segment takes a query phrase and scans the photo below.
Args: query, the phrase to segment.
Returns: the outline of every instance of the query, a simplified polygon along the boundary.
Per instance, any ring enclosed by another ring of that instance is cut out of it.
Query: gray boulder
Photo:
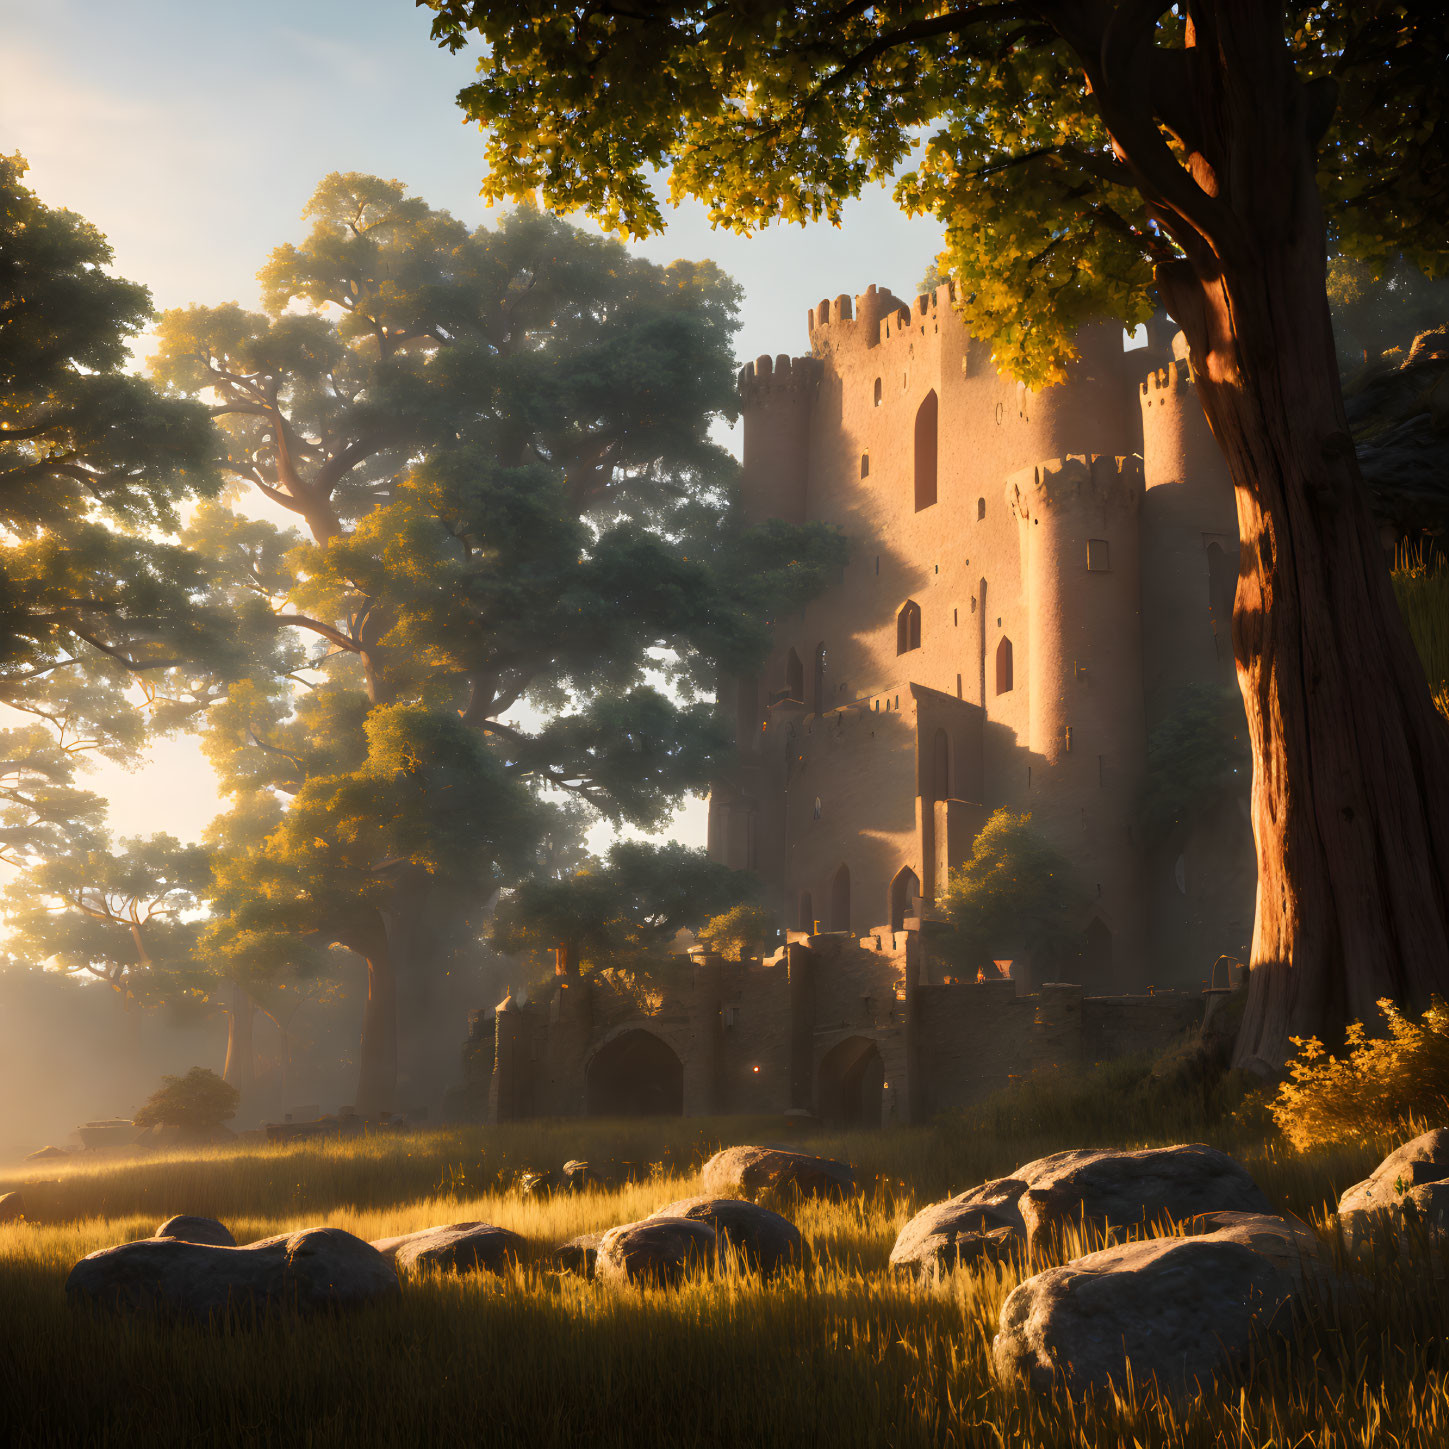
[[[997,1261],[1025,1247],[1025,1227],[1017,1203],[1028,1184],[1024,1179],[1015,1177],[990,1181],[944,1201],[923,1208],[901,1228],[890,1256],[890,1266],[898,1272],[915,1274],[947,1270],[961,1263],[983,1260]]]
[[[1272,1215],[1268,1201],[1246,1170],[1229,1155],[1200,1143],[1134,1151],[1084,1150],[1062,1153],[1029,1165],[1012,1175],[1028,1183],[1018,1202],[1031,1252],[1047,1248],[1065,1229],[1084,1224],[1087,1230],[1107,1231],[1144,1224],[1165,1216],[1177,1222],[1206,1212],[1227,1211]]]
[[[1324,1284],[1331,1275],[1332,1267],[1319,1238],[1310,1226],[1300,1220],[1271,1215],[1228,1211],[1200,1214],[1178,1225],[1183,1236],[1210,1237],[1215,1241],[1235,1242],[1264,1256],[1287,1275],[1298,1290],[1309,1284]]]
[[[0,1194],[0,1223],[20,1220],[25,1217],[25,1203],[23,1195],[18,1190]]]
[[[1352,1247],[1361,1244],[1375,1226],[1398,1226],[1403,1222],[1405,1199],[1414,1189],[1449,1179],[1449,1129],[1435,1129],[1405,1143],[1383,1160],[1370,1177],[1348,1189],[1339,1199],[1337,1217],[1346,1239]],[[1424,1194],[1424,1207],[1432,1203],[1432,1195]]]
[[[435,1269],[448,1273],[461,1273],[480,1270],[499,1273],[524,1260],[527,1254],[527,1241],[510,1230],[480,1222],[465,1222],[420,1230],[410,1234],[372,1241],[371,1246],[392,1262],[399,1272],[414,1273]]]
[[[759,1146],[737,1146],[724,1149],[709,1159],[703,1167],[701,1184],[705,1195],[713,1197],[757,1197],[761,1192],[795,1193],[803,1197],[841,1198],[857,1194],[858,1188],[854,1169],[837,1161],[785,1149]]]
[[[705,1223],[685,1218],[651,1218],[639,1222],[618,1226],[605,1233],[597,1249],[594,1274],[600,1279],[634,1283],[650,1283],[666,1286],[677,1285],[687,1273],[713,1268],[717,1253],[717,1235],[714,1228]]]
[[[223,1224],[214,1218],[185,1215],[176,1215],[159,1225],[153,1236],[157,1238],[171,1238],[197,1244],[226,1247],[237,1247],[234,1236]]]
[[[682,1218],[706,1224],[714,1229],[720,1238],[728,1243],[745,1265],[769,1276],[784,1268],[801,1264],[804,1260],[804,1244],[798,1229],[784,1217],[762,1206],[738,1199],[707,1197],[695,1197],[674,1202],[658,1209],[650,1218]]]
[[[1021,1380],[1037,1392],[1060,1386],[1076,1391],[1127,1387],[1128,1374],[1137,1385],[1153,1380],[1168,1393],[1212,1392],[1218,1374],[1243,1368],[1264,1336],[1291,1333],[1292,1278],[1265,1255],[1242,1243],[1210,1237],[1151,1239],[1108,1248],[1046,1271],[1019,1284],[1005,1300],[993,1346],[995,1372],[1004,1380]]]
[[[145,1239],[93,1252],[74,1266],[66,1282],[67,1300],[74,1306],[93,1306],[162,1317],[204,1320],[232,1309],[248,1312],[294,1309],[303,1313],[354,1308],[395,1295],[399,1290],[395,1267],[369,1244],[338,1228],[315,1228],[236,1247],[197,1244],[170,1237]]]
[[[595,1276],[597,1255],[604,1233],[588,1233],[574,1237],[553,1250],[550,1259],[556,1269],[591,1279]]]

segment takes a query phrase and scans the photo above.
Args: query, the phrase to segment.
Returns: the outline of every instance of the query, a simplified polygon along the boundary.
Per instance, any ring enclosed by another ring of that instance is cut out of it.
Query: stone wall
[[[923,983],[919,930],[910,928],[857,938],[844,933],[793,933],[785,948],[767,961],[729,962],[699,951],[666,987],[630,992],[599,978],[557,978],[522,1001],[507,999],[492,1013],[474,1012],[464,1053],[464,1084],[452,1100],[458,1114],[492,1121],[600,1113],[630,1043],[647,1046],[640,1072],[660,1071],[661,1092],[671,1071],[680,1089],[676,1109],[690,1116],[800,1112],[859,1125],[919,1122],[980,1100],[1036,1072],[1086,1067],[1122,1053],[1159,1051],[1195,1028],[1203,1016],[1201,995],[1171,992],[1119,997],[1088,996],[1078,984],[1048,983],[1032,994],[1019,994],[1015,981]]]

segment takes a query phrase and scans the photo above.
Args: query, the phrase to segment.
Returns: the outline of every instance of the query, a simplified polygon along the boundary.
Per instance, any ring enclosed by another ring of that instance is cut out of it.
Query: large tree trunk
[[[371,1117],[394,1109],[397,1078],[397,1035],[396,982],[393,960],[384,935],[379,930],[377,943],[363,954],[368,974],[368,991],[360,1045],[359,1080],[355,1109],[361,1115]]]
[[[226,1010],[228,1029],[226,1053],[223,1075],[224,1080],[245,1095],[251,1091],[255,1083],[253,1030],[255,1015],[255,1006],[240,984],[234,981],[229,984],[229,998]]]
[[[1422,1009],[1432,993],[1449,993],[1449,741],[1395,602],[1354,453],[1341,397],[1325,290],[1325,225],[1315,181],[1313,98],[1292,74],[1276,8],[1256,0],[1224,0],[1200,67],[1195,103],[1206,141],[1191,163],[1197,181],[1231,216],[1206,208],[1211,244],[1165,206],[1159,212],[1190,258],[1158,269],[1165,303],[1184,328],[1201,400],[1234,480],[1242,545],[1233,641],[1254,758],[1252,806],[1259,876],[1249,1000],[1235,1060],[1281,1065],[1298,1035],[1335,1040],[1349,1020],[1374,1021],[1380,996]]]

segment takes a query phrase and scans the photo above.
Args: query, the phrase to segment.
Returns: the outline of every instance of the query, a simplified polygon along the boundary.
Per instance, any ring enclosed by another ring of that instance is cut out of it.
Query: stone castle
[[[744,504],[751,518],[837,524],[852,546],[840,578],[801,612],[775,620],[775,649],[758,678],[727,681],[720,696],[736,720],[738,767],[711,791],[708,847],[713,858],[759,874],[788,927],[788,944],[771,961],[732,963],[696,951],[688,979],[643,1001],[600,980],[561,977],[533,998],[474,1015],[465,1099],[494,1118],[632,1111],[808,1111],[841,1121],[913,1121],[970,1101],[1030,1071],[1163,1043],[1202,1016],[1202,989],[1219,954],[1246,955],[1255,881],[1246,813],[1235,799],[1150,845],[1138,825],[1151,729],[1170,717],[1188,686],[1233,683],[1230,621],[1239,554],[1233,491],[1174,341],[1158,326],[1145,349],[1125,350],[1120,326],[1087,328],[1065,383],[1033,392],[997,373],[988,347],[970,337],[945,285],[909,304],[874,286],[811,310],[809,356],[762,357],[742,370]],[[1000,807],[1022,812],[1069,863],[1084,915],[1070,983],[1044,983],[1054,964],[1030,961],[1010,939],[997,946],[1008,978],[955,982],[931,963],[924,929],[950,872],[968,858],[983,823]]]

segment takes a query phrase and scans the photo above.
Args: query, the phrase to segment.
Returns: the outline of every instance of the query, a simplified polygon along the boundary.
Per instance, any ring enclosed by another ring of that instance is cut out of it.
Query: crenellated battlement
[[[911,304],[902,300],[887,289],[873,284],[853,299],[844,293],[833,300],[824,299],[808,312],[808,328],[814,352],[837,351],[853,347],[865,349],[874,348],[897,336],[912,333],[929,322],[934,332],[942,303],[949,310],[951,294],[950,284],[944,284],[934,292],[919,294]]]
[[[1150,371],[1140,386],[1141,399],[1144,406],[1150,406],[1158,399],[1156,395],[1166,393],[1181,393],[1194,384],[1190,364],[1185,360],[1175,360],[1166,366]]]
[[[1039,520],[1052,512],[1079,504],[1136,508],[1144,491],[1142,459],[1135,455],[1125,457],[1102,454],[1068,456],[1043,462],[1007,478],[1005,493],[1008,506],[1023,523]]]
[[[742,400],[746,406],[755,405],[777,398],[804,398],[809,396],[818,384],[822,371],[819,359],[809,356],[792,358],[788,353],[774,357],[763,355],[741,367],[738,380]]]

